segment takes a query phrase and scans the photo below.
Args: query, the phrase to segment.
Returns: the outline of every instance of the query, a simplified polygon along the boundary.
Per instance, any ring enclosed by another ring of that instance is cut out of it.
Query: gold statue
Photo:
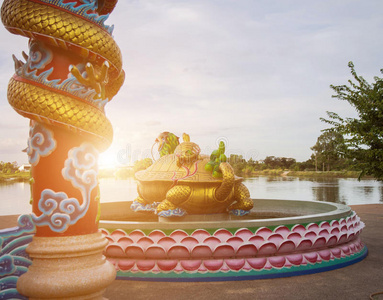
[[[192,142],[187,134],[183,135],[183,142],[179,145],[178,138],[173,133],[163,132],[156,140],[161,157],[155,163],[145,170],[137,172],[135,176],[138,181],[138,191],[139,195],[134,201],[131,207],[134,211],[155,211],[158,215],[163,217],[182,216],[186,214],[203,214],[230,213],[237,215],[247,214],[253,206],[249,191],[242,182],[242,178],[235,176],[234,171],[230,164],[226,162],[226,157],[222,152],[222,144],[224,152],[224,145],[221,141],[220,148],[212,153],[211,157],[200,154],[200,148],[196,143]],[[217,165],[212,171],[212,163],[211,159],[215,159]]]

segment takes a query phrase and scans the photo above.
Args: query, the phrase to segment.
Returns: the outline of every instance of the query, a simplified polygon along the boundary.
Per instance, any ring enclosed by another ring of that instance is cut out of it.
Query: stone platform
[[[155,299],[163,297],[168,300],[185,298],[217,300],[228,299],[292,299],[297,300],[302,299],[323,299],[350,300],[369,299],[370,295],[379,292],[383,292],[383,204],[372,204],[368,205],[355,205],[350,207],[356,212],[366,225],[361,236],[362,240],[367,246],[369,253],[367,257],[362,261],[345,268],[315,274],[285,278],[243,281],[205,282],[150,282],[117,280],[109,286],[104,296],[111,300],[126,299]],[[0,228],[12,227],[17,225],[17,216],[0,216]],[[383,294],[373,298],[375,299],[383,299]]]

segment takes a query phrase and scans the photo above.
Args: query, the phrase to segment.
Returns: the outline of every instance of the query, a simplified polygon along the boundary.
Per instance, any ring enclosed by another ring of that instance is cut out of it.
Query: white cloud
[[[163,131],[171,131],[180,136],[186,131],[204,149],[214,149],[217,137],[225,137],[229,143],[228,150],[238,150],[263,158],[268,155],[287,156],[302,160],[308,159],[311,153],[310,149],[326,125],[320,122],[319,117],[325,117],[325,110],[336,111],[342,114],[352,114],[352,110],[346,103],[331,99],[332,92],[328,85],[346,83],[350,76],[347,66],[348,61],[354,61],[358,72],[370,82],[383,65],[383,59],[380,52],[383,42],[380,37],[383,25],[381,14],[383,3],[379,1],[279,1],[225,0],[219,1],[205,0],[185,1],[171,0],[120,1],[107,23],[115,23],[114,36],[122,51],[126,76],[126,81],[120,92],[106,108],[107,114],[115,128],[115,139],[110,151],[112,156],[128,146],[145,155],[158,134]],[[0,104],[5,105],[5,87],[13,71],[12,52],[27,51],[25,38],[13,36],[0,28],[1,41],[12,41],[0,45]],[[17,116],[9,125],[17,126],[21,117]],[[14,136],[11,129],[8,134],[10,139]]]

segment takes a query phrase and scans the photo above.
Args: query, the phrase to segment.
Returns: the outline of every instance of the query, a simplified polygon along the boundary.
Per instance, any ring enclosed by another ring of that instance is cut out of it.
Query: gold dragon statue
[[[133,211],[154,211],[161,217],[180,217],[186,215],[230,213],[236,215],[246,215],[254,206],[248,190],[242,182],[242,178],[235,176],[233,168],[226,160],[224,143],[220,142],[220,147],[209,156],[200,154],[200,148],[196,143],[192,142],[187,134],[183,134],[183,141],[180,145],[177,137],[173,133],[165,132],[160,134],[156,140],[160,157],[155,163],[145,170],[137,172],[135,175],[138,182],[138,191],[139,195],[133,202],[131,206]]]
[[[33,120],[71,130],[87,136],[93,140],[100,150],[107,148],[111,143],[113,134],[112,127],[104,113],[104,106],[117,93],[124,81],[124,73],[122,69],[122,59],[120,50],[112,36],[113,27],[103,24],[115,6],[118,0],[4,0],[1,11],[1,19],[6,29],[12,33],[29,38],[29,55],[23,52],[24,62],[14,57],[16,72],[9,82],[8,91],[8,100],[12,107],[20,114]]]

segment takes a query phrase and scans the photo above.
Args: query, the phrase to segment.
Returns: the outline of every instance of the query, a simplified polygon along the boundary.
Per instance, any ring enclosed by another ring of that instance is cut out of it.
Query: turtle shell
[[[135,175],[137,180],[141,182],[161,181],[168,182],[180,181],[189,183],[198,182],[214,183],[219,184],[222,182],[222,178],[218,179],[213,177],[211,172],[205,170],[205,165],[210,161],[209,156],[203,155],[199,156],[196,161],[186,165],[178,166],[177,163],[177,154],[171,154],[162,157],[145,170],[137,172]],[[242,178],[235,176],[235,181],[242,181]]]

